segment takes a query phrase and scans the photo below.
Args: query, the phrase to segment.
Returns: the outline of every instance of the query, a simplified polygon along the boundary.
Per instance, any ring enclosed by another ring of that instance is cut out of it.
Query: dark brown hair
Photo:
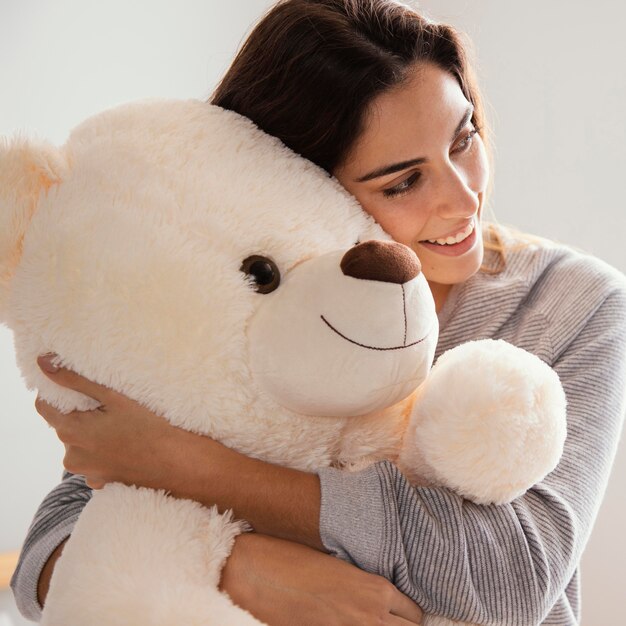
[[[482,132],[485,128],[483,108],[460,36],[452,27],[432,22],[405,5],[393,0],[282,0],[272,7],[256,26],[245,42],[211,98],[212,103],[246,116],[267,133],[277,137],[290,148],[331,173],[343,160],[361,132],[368,105],[380,93],[402,83],[415,62],[432,62],[455,76],[465,96],[475,107],[473,122]]]

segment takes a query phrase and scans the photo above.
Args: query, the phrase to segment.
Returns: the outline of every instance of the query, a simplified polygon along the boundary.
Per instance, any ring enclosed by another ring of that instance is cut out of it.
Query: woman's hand
[[[157,488],[170,488],[178,454],[183,454],[182,449],[184,436],[198,437],[172,426],[164,419],[127,397],[64,368],[54,369],[48,356],[38,358],[38,363],[46,375],[57,384],[77,391],[92,398],[100,403],[100,407],[92,411],[62,413],[38,397],[35,404],[37,410],[56,431],[66,450],[64,465],[68,471],[85,476],[87,484],[96,490],[109,482],[119,482]]]
[[[237,536],[234,548],[223,570],[220,588],[228,593],[234,602],[247,610],[257,618],[273,626],[355,626],[404,626],[421,623],[422,615],[421,609],[385,579],[365,572],[350,564],[302,545],[267,536],[251,533]]]
[[[38,362],[44,372],[55,383],[77,391],[99,402],[101,407],[93,411],[62,413],[38,397],[36,409],[56,431],[66,450],[64,465],[69,471],[83,476],[90,487],[97,489],[111,481],[169,491],[172,496],[196,501],[206,506],[217,504],[221,511],[232,509],[238,518],[247,520],[258,532],[295,541],[324,550],[319,533],[320,489],[318,475],[264,462],[237,452],[208,437],[192,433],[176,427],[131,399],[64,368],[50,371],[50,358],[39,357]]]

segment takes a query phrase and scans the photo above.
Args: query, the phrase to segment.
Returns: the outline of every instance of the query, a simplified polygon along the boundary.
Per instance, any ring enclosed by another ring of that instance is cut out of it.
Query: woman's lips
[[[457,228],[445,235],[437,237],[427,238],[422,241],[427,241],[433,243],[444,243],[449,244],[458,243],[456,239],[462,240],[467,237],[475,226],[474,220],[471,220],[463,226]],[[452,239],[452,241],[447,241],[448,239]]]
[[[455,244],[434,244],[427,241],[420,241],[419,245],[436,253],[448,256],[459,256],[464,254],[470,250],[475,245],[477,238],[477,227],[475,226],[470,235],[460,242]]]

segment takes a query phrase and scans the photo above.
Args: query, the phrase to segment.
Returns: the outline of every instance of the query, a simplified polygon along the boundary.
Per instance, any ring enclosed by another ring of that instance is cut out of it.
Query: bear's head
[[[371,455],[385,455],[398,441],[401,417],[387,410],[410,395],[430,370],[438,333],[434,303],[414,252],[392,241],[338,182],[239,115],[201,102],[152,100],[121,106],[90,118],[74,130],[62,148],[20,137],[0,143],[0,319],[14,331],[17,360],[29,387],[64,411],[95,408],[95,401],[54,384],[37,369],[36,356],[46,352],[57,352],[61,364],[135,399],[183,428],[210,435],[248,454],[305,469]],[[343,445],[349,431],[352,443]]]

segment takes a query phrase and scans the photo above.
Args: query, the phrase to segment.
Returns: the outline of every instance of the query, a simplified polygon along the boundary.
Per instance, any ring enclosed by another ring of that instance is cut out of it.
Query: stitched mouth
[[[353,344],[367,349],[381,351],[402,350],[416,345],[424,341],[428,337],[430,330],[420,339],[414,342],[408,344],[386,348],[366,345],[351,339],[338,330],[322,315],[320,317],[329,328],[338,335],[347,341]]]

